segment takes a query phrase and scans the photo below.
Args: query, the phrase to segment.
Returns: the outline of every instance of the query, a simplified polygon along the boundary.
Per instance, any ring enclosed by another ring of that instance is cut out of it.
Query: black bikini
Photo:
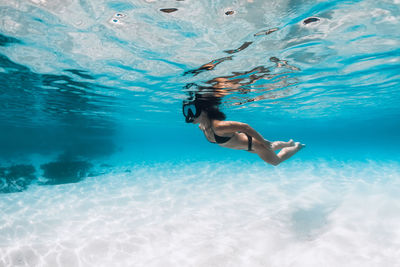
[[[248,150],[246,151],[252,151],[252,136],[251,136],[246,133],[245,133],[248,138]]]
[[[213,130],[214,136],[214,138],[217,144],[222,144],[228,142],[232,137],[233,136],[229,137],[228,137],[216,135],[214,131]]]
[[[217,144],[222,144],[227,142],[234,136],[228,137],[216,135],[213,129],[211,129],[213,132],[216,145]],[[248,139],[248,150],[246,151],[252,151],[252,136],[249,135],[245,133]],[[213,141],[212,143],[214,143]]]

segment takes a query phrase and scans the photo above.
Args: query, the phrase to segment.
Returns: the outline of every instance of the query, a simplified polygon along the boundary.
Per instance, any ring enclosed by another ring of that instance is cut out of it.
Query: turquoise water
[[[0,266],[398,266],[400,239],[399,225],[400,141],[400,1],[372,1],[153,1],[25,0],[27,1],[0,1]],[[184,123],[181,104],[191,93],[200,91],[218,93],[228,120],[247,122],[269,140],[295,140],[307,144],[306,148],[277,167],[267,165],[254,154],[226,149],[208,142],[196,125]]]

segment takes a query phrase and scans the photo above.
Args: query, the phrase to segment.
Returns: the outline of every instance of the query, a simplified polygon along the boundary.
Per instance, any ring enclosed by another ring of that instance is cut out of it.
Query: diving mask
[[[187,123],[191,123],[192,122],[198,117],[199,117],[201,112],[199,108],[196,104],[195,101],[191,101],[183,104],[183,115],[185,116],[185,120]]]

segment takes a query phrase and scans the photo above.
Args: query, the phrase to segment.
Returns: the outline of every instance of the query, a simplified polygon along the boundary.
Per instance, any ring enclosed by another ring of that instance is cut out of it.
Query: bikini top
[[[216,134],[213,128],[211,128],[212,131],[214,136],[215,142],[215,143],[220,144],[222,144],[228,142],[233,136],[233,135],[229,137],[224,136],[220,136]],[[213,141],[212,143],[214,143]]]
[[[229,137],[228,137],[216,135],[214,131],[213,130],[214,136],[214,138],[217,144],[220,144],[228,142],[232,137],[233,136]]]
[[[215,133],[213,128],[211,127],[210,127],[212,132],[214,136],[215,142],[213,142],[209,140],[209,142],[218,144],[222,144],[228,142],[233,136],[233,135],[229,137],[224,136],[220,136]]]

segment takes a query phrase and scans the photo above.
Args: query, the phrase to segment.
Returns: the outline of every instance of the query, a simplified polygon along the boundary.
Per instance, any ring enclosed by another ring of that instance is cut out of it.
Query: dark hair
[[[206,112],[209,119],[221,120],[225,120],[226,116],[223,112],[219,110],[219,106],[221,103],[221,99],[217,97],[213,96],[196,95],[196,103],[197,105],[201,110]]]

